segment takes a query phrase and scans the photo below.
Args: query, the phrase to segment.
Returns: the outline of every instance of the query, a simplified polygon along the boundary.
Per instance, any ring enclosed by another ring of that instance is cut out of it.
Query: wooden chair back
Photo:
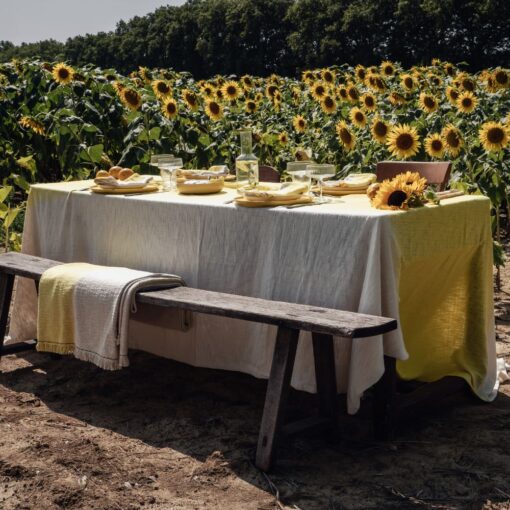
[[[452,164],[448,161],[431,162],[405,161],[383,161],[377,163],[376,169],[377,181],[381,182],[386,179],[390,179],[401,173],[408,171],[417,172],[423,177],[426,178],[428,183],[437,187],[439,191],[444,190],[449,180]]]
[[[280,182],[280,175],[278,171],[274,168],[270,166],[264,165],[259,165],[259,182]]]

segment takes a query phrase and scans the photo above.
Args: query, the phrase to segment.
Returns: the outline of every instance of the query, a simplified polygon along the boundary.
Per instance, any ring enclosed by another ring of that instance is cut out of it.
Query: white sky
[[[144,15],[161,6],[170,4],[175,5],[183,4],[185,0],[0,0],[0,40],[8,40],[18,44],[22,42],[32,42],[52,38],[64,42],[68,37],[90,33],[113,30],[117,22],[121,20],[128,20],[137,15]]]

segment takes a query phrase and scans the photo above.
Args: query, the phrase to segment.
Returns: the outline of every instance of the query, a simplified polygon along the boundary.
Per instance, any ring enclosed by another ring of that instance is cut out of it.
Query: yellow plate
[[[211,181],[204,181],[204,183],[196,184],[187,184],[184,182],[177,182],[177,189],[179,193],[184,194],[211,194],[220,192],[223,188],[224,183],[222,179],[216,179]]]
[[[313,201],[313,197],[305,196],[300,197],[300,198],[292,200],[276,200],[260,201],[248,200],[242,197],[235,199],[234,203],[241,206],[246,207],[250,207],[254,208],[261,207],[274,207],[283,205],[287,206],[292,205],[312,203]]]
[[[96,185],[91,187],[89,191],[100,194],[124,194],[145,193],[149,193],[154,192],[159,190],[158,184],[152,183],[147,184],[147,185],[135,188],[107,188]]]

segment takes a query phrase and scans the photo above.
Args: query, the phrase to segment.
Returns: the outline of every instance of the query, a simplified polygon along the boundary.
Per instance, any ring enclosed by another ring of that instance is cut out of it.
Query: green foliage
[[[5,41],[0,43],[0,61],[37,56],[44,60],[65,60],[77,65],[93,64],[106,68],[113,67],[126,74],[138,66],[174,68],[191,72],[195,77],[206,77],[215,74],[247,73],[265,76],[273,72],[291,76],[305,68],[347,63],[369,65],[387,59],[400,61],[406,66],[418,63],[427,63],[435,57],[454,62],[468,60],[474,70],[510,62],[510,34],[508,30],[510,4],[507,0],[220,0],[190,0],[183,5],[162,7],[147,15],[120,22],[114,31],[69,38],[65,44],[51,40],[17,46]]]

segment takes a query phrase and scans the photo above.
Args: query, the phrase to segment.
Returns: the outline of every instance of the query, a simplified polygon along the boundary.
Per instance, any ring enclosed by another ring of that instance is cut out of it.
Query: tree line
[[[190,71],[197,79],[219,74],[251,74],[263,76],[273,73],[294,75],[306,68],[314,68],[346,63],[371,65],[387,59],[401,62],[405,66],[429,62],[433,57],[458,63],[466,61],[473,71],[490,66],[510,66],[510,0],[188,0],[184,5],[162,7],[147,15],[119,22],[114,31],[73,37],[62,43],[51,39],[35,43],[15,45],[7,41],[0,41],[0,61],[37,56],[45,60],[64,60],[77,65],[93,64],[127,73],[139,66],[173,68],[179,71]]]

